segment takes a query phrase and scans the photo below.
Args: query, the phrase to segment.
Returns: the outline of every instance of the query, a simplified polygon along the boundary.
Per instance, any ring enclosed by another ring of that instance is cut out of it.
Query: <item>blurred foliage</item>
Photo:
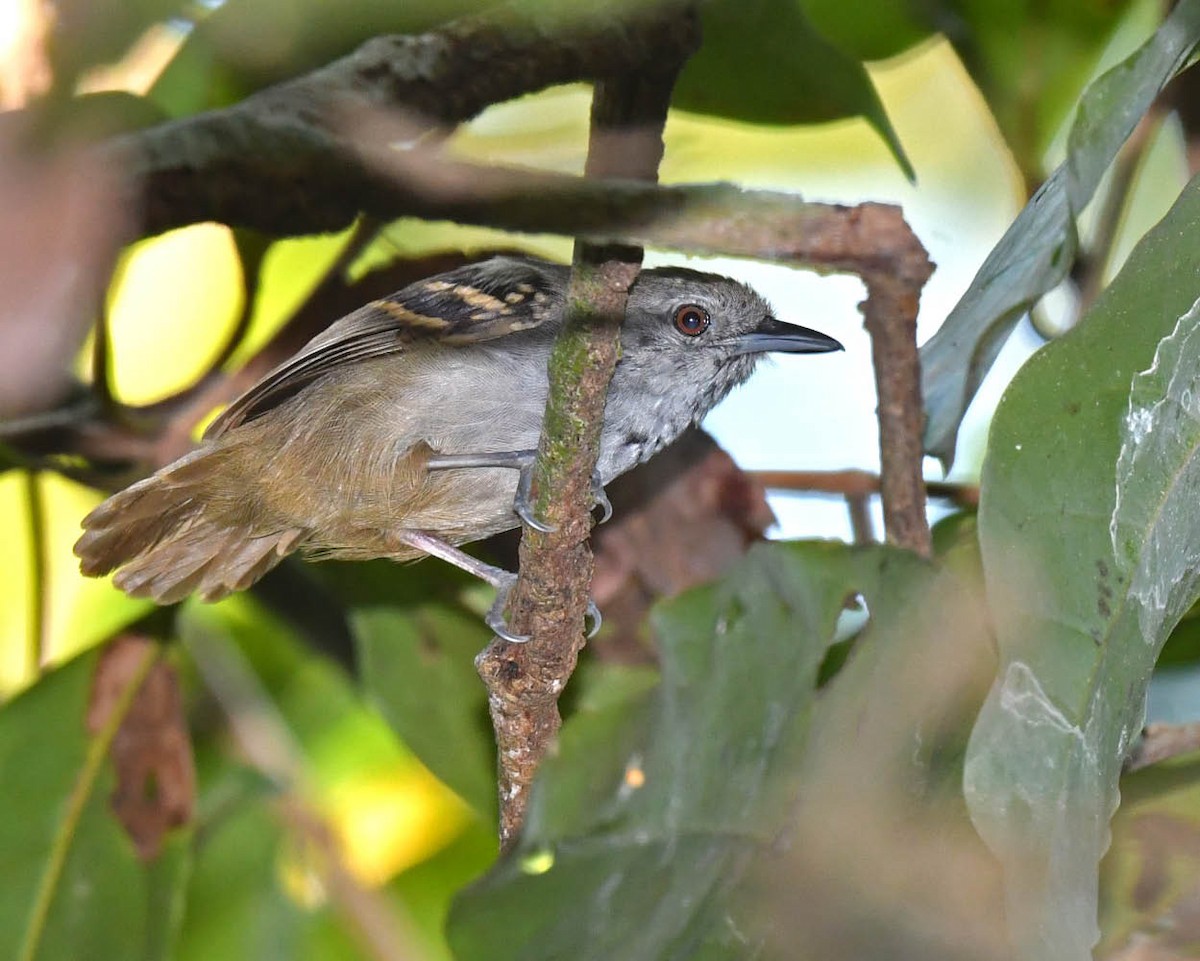
[[[910,179],[915,174],[860,60],[843,53],[815,31],[794,0],[716,0],[703,6],[703,29],[706,41],[688,62],[677,83],[672,102],[681,108],[746,121],[775,124],[814,123],[861,115],[879,132]],[[736,84],[715,84],[712,78],[733,63],[738,65]]]
[[[1193,753],[1146,769],[1121,780],[1122,803],[1112,822],[1113,843],[1104,863],[1101,910],[1105,939],[1100,951],[1106,956],[1133,949],[1158,951],[1162,957],[1195,957],[1200,949],[1200,929],[1196,910],[1200,897],[1200,824],[1197,820],[1200,801],[1200,757]]]
[[[1195,556],[1196,369],[1197,185],[1154,227],[1177,190],[1185,143],[1164,123],[1154,162],[1122,186],[1109,172],[1127,137],[1200,37],[1197,0],[1182,0],[1158,35],[1161,7],[1150,0],[831,2],[824,0],[706,4],[704,46],[683,75],[665,137],[664,181],[719,179],[848,193],[870,177],[872,194],[906,200],[941,190],[962,207],[955,227],[1039,188],[957,308],[979,322],[946,353],[973,390],[1003,338],[992,335],[1091,256],[1115,283],[1072,333],[1042,352],[1010,388],[991,437],[979,519],[960,512],[936,528],[937,560],[818,542],[758,546],[726,580],[665,603],[652,618],[658,666],[631,668],[586,659],[565,700],[563,736],[534,791],[527,832],[511,857],[495,859],[493,745],[472,657],[485,643],[486,592],[434,563],[287,567],[253,594],[161,612],[78,575],[70,547],[98,492],[4,452],[0,477],[0,696],[0,777],[7,786],[0,835],[0,956],[21,959],[377,958],[1006,957],[1011,937],[1023,958],[1086,958],[1099,905],[1107,954],[1150,936],[1181,956],[1194,952],[1196,762],[1192,758],[1127,777],[1101,884],[1097,863],[1159,645],[1175,670],[1197,666]],[[331,283],[350,292],[410,260],[510,246],[565,259],[570,241],[408,220],[326,236],[272,240],[205,223],[127,246],[108,283],[109,384],[117,400],[135,406],[175,400],[221,364],[235,372],[286,333]],[[40,121],[70,139],[128,130],[228,104],[343,55],[379,32],[416,33],[493,5],[465,0],[229,0],[217,4],[61,2],[47,57],[55,76]],[[196,814],[145,861],[109,809],[119,782],[108,753],[144,675],[126,677],[109,724],[89,724],[103,642],[132,629],[158,640],[143,665],[167,664],[182,687],[197,772]],[[579,172],[586,151],[588,88],[576,85],[496,106],[449,137],[448,149],[471,158]],[[1114,236],[1103,238],[1102,204],[1126,211]],[[85,385],[96,370],[94,341],[75,364]],[[551,19],[606,10],[539,7]]]

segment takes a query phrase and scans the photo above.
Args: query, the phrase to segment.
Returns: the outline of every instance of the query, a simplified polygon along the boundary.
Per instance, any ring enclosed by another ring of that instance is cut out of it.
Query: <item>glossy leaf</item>
[[[683,69],[673,95],[672,105],[687,110],[758,123],[782,124],[815,123],[861,116],[879,133],[908,177],[914,174],[862,63],[839,50],[817,32],[794,0],[719,0],[702,6],[703,44]]]
[[[1193,239],[1200,233],[1200,183],[1193,181],[1165,219],[1136,248],[1125,268],[1079,327],[1036,354],[1012,383],[994,418],[983,479],[979,521],[986,579],[1001,655],[1000,673],[972,735],[966,774],[967,794],[975,824],[1006,865],[1010,921],[1022,958],[1086,959],[1096,937],[1097,864],[1106,845],[1122,760],[1142,721],[1147,683],[1162,643],[1197,595],[1200,527],[1194,507],[1200,486],[1200,254]]]
[[[1131,56],[1093,83],[1084,95],[1070,135],[1067,159],[1035,194],[988,257],[939,330],[922,348],[923,388],[927,414],[925,448],[948,466],[953,460],[958,427],[970,401],[1014,325],[1027,310],[1068,274],[1078,249],[1075,220],[1119,150],[1165,84],[1184,65],[1200,37],[1200,0],[1181,0],[1156,34]]]
[[[246,787],[235,785],[227,777],[218,789],[224,794],[221,808],[200,819],[203,842],[199,847],[188,887],[177,961],[199,961],[217,958],[233,961],[296,957],[309,938],[317,914],[302,902],[303,872],[293,871],[290,876],[281,864],[285,835],[278,817],[266,803],[257,803]],[[296,886],[289,892],[289,879]]]

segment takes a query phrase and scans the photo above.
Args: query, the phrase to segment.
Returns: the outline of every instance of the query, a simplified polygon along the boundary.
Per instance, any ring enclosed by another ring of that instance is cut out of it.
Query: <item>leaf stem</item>
[[[27,512],[30,582],[29,593],[28,666],[30,675],[38,675],[44,667],[48,645],[47,630],[47,564],[45,507],[40,475],[36,469],[22,471]]]
[[[66,810],[52,844],[44,872],[39,883],[18,961],[34,961],[36,956],[78,826],[113,740],[128,712],[135,696],[162,653],[160,648],[156,645],[148,648],[104,724],[91,740],[79,775],[68,799]]]

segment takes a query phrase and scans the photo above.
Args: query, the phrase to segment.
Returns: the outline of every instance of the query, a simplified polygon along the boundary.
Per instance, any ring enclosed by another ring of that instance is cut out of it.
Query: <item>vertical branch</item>
[[[534,510],[557,529],[548,534],[525,528],[520,548],[520,576],[510,602],[510,626],[532,638],[522,646],[495,639],[475,661],[487,689],[498,749],[499,833],[502,847],[509,850],[518,838],[533,778],[562,721],[556,706],[585,642],[582,631],[589,599],[594,560],[587,541],[591,525],[591,478],[596,467],[606,394],[619,355],[619,330],[624,317],[628,289],[639,274],[641,247],[577,243],[566,308],[566,321],[549,361],[549,393],[534,477]],[[662,134],[671,92],[679,69],[698,43],[698,20],[691,9],[666,11],[677,24],[671,49],[659,49],[640,70],[595,84],[586,175],[655,181],[663,150]]]
[[[881,453],[881,489],[887,541],[927,557],[933,551],[926,512],[925,487],[923,476],[923,438],[924,418],[920,384],[920,364],[916,341],[916,323],[920,291],[930,269],[921,249],[915,277],[906,267],[905,247],[898,247],[891,263],[885,269],[864,271],[863,277],[869,294],[862,307],[872,346],[872,357],[877,389]]]
[[[847,494],[845,498],[852,532],[853,541],[855,545],[866,545],[871,544],[875,541],[873,526],[870,511],[870,503],[868,497],[862,494]]]

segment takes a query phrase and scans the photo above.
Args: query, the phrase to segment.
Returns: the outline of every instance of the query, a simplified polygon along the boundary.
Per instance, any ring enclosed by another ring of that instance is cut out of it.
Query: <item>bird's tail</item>
[[[205,600],[214,600],[251,585],[300,545],[304,532],[295,528],[252,536],[247,524],[238,522],[237,512],[219,508],[222,467],[228,452],[220,447],[208,447],[193,452],[105,501],[82,520],[85,532],[73,547],[85,575],[101,576],[117,570],[113,583],[132,597],[150,597],[162,604],[174,603],[196,592]]]

